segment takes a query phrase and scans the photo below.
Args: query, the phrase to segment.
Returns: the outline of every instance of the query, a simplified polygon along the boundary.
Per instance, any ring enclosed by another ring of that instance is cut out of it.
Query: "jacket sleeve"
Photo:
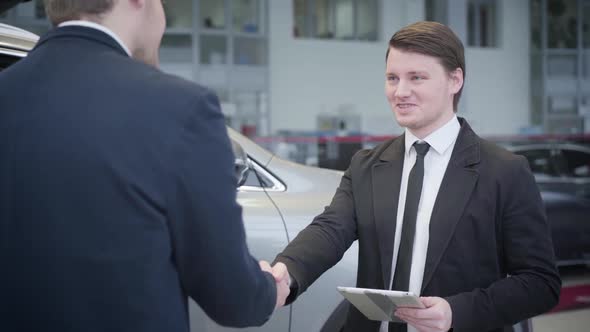
[[[499,194],[503,213],[501,217],[502,254],[501,261],[508,276],[494,283],[490,287],[459,294],[446,298],[450,304],[453,312],[453,328],[458,329],[487,330],[516,323],[547,311],[556,305],[559,297],[561,282],[555,263],[555,259],[551,237],[543,203],[533,176],[525,159],[518,156],[506,171],[504,184]]]
[[[191,108],[179,129],[176,140],[169,142],[174,156],[171,169],[170,198],[167,204],[175,262],[183,288],[215,322],[224,326],[241,327],[263,324],[268,320],[276,305],[276,286],[272,275],[262,272],[256,259],[251,256],[247,247],[241,209],[236,200],[237,180],[233,171],[234,159],[223,118],[217,99],[213,94],[203,91],[186,106]]]
[[[346,251],[357,238],[357,230],[355,209],[351,179],[351,170],[354,159],[350,167],[342,177],[340,184],[329,206],[326,207],[323,213],[314,218],[313,222],[300,232],[276,258],[273,264],[277,262],[282,262],[287,266],[292,282],[291,293],[286,302],[291,303],[301,294],[318,278],[327,270],[340,261]]]

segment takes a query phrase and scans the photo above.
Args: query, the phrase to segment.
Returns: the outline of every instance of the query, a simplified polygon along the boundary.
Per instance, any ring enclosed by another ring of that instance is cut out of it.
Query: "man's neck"
[[[430,125],[422,128],[416,129],[408,128],[409,131],[418,138],[422,140],[427,137],[434,132],[442,127],[455,117],[455,112],[447,112]]]
[[[90,20],[83,19],[81,20],[77,20],[67,21],[62,23],[57,27],[72,26],[82,26],[102,31],[114,39],[125,51],[129,56],[133,56],[127,42],[126,44],[125,39],[114,30],[103,24],[95,22]]]

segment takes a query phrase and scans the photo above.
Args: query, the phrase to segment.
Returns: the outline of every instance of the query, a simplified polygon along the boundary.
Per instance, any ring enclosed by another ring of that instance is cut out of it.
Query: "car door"
[[[269,197],[269,193],[284,191],[285,187],[280,180],[262,166],[259,161],[249,158],[250,170],[244,184],[237,189],[237,199],[243,210],[243,217],[248,246],[253,256],[260,260],[272,261],[276,255],[287,245],[286,229],[281,216],[274,203]],[[240,329],[227,328],[220,326],[207,317],[205,313],[191,300],[189,311],[191,323],[191,331],[197,332],[208,331],[230,331],[285,332],[289,331],[291,307],[284,307],[277,310],[268,322],[261,327]],[[236,278],[241,277],[236,274]]]
[[[330,202],[341,180],[342,172],[295,164],[275,157],[270,161],[269,166],[288,186],[288,190],[284,192],[272,192],[271,197],[281,210],[287,225],[290,239],[294,239],[301,230],[311,223],[315,216],[321,213]],[[337,264],[321,275],[291,306],[293,311],[290,332],[316,332],[323,331],[328,332],[339,331],[344,322],[348,303],[337,291],[337,286],[355,286],[358,260],[358,245],[355,241]]]
[[[263,172],[258,173],[275,182],[274,186],[269,183],[264,186],[266,192],[280,213],[286,229],[291,240],[319,214],[329,204],[340,181],[342,172],[306,166],[281,159],[233,130],[228,129],[231,138],[239,143],[256,162],[253,168],[260,165]],[[291,319],[290,332],[326,332],[339,331],[345,317],[347,307],[343,298],[336,290],[336,285],[352,286],[356,284],[357,257],[358,247],[355,242],[338,264],[324,274],[294,303],[288,307],[291,312]],[[272,258],[282,249],[275,251],[273,246]]]

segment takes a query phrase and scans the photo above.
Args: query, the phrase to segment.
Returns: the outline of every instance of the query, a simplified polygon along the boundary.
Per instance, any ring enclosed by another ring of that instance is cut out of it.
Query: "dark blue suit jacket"
[[[48,33],[26,58],[0,73],[0,331],[188,331],[187,295],[191,297],[218,323],[233,326],[262,325],[272,312],[276,301],[276,289],[271,275],[262,272],[246,246],[240,206],[236,202],[236,181],[233,171],[233,154],[216,97],[205,89],[187,81],[171,76],[131,59],[112,38],[100,31],[83,27],[63,27]]]

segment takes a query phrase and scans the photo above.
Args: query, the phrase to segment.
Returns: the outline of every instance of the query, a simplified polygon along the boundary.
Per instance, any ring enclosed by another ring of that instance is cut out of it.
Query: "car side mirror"
[[[237,180],[238,187],[242,186],[246,181],[250,168],[247,154],[244,150],[240,144],[233,140],[231,140],[234,157],[234,172],[236,176]]]

